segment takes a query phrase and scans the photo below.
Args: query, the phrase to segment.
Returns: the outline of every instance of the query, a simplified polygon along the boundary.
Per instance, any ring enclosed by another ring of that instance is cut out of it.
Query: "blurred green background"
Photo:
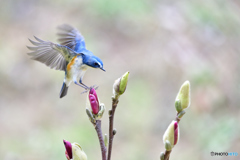
[[[112,160],[150,160],[159,159],[160,152],[164,151],[162,139],[165,130],[175,116],[174,100],[181,85],[185,80],[189,80],[191,84],[191,106],[181,121],[180,126],[181,133],[179,143],[175,146],[170,159],[184,160],[189,159],[201,160],[208,159],[239,159],[239,157],[211,157],[209,152],[240,152],[240,124],[240,107],[239,103],[240,89],[240,2],[236,0],[201,1],[145,0],[118,1],[104,0],[89,1],[85,0],[14,0],[10,1],[4,0],[0,2],[0,131],[0,160],[65,160],[65,150],[62,140],[65,139],[71,142],[78,142],[82,147],[88,156],[89,160],[100,159],[101,155],[99,143],[94,129],[85,113],[86,94],[79,94],[84,90],[73,84],[69,87],[68,95],[62,99],[58,99],[64,76],[63,72],[50,69],[41,63],[31,60],[27,54],[26,45],[30,45],[28,39],[34,36],[57,43],[56,26],[66,23],[78,28],[85,38],[88,49],[103,60],[106,73],[99,70],[89,69],[83,80],[88,86],[96,84],[100,86],[97,92],[100,99],[106,106],[108,111],[111,105],[112,87],[113,82],[125,72],[130,71],[128,87],[124,95],[120,97],[120,101],[115,116],[115,126],[117,130],[113,146]],[[102,124],[104,133],[108,133],[108,116],[105,112]]]

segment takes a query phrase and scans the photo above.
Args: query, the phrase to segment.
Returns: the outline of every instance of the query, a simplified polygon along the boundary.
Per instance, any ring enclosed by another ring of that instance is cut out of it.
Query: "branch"
[[[164,156],[164,160],[169,160],[170,154],[172,150],[169,151],[165,150]]]
[[[101,120],[96,120],[96,124],[95,129],[97,133],[99,139],[102,155],[102,160],[107,160],[106,154],[107,152],[106,145],[105,147],[104,140],[102,135],[101,124]]]
[[[112,145],[114,136],[115,134],[113,132],[113,128],[114,118],[115,110],[119,101],[118,102],[118,98],[112,98],[112,108],[109,112],[109,138],[108,153],[108,159],[106,160],[111,160]]]

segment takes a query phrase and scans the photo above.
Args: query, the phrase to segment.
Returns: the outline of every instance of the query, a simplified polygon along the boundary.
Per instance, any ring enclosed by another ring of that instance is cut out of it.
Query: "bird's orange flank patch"
[[[67,68],[68,72],[70,70],[72,65],[74,64],[75,60],[77,57],[76,55],[75,58],[74,56],[70,62],[69,64],[68,62]]]

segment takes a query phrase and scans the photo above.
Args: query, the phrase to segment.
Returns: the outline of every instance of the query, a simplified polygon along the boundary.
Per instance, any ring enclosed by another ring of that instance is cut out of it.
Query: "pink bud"
[[[99,103],[98,98],[96,92],[97,91],[93,88],[92,87],[89,93],[89,94],[93,94],[96,98]]]
[[[99,111],[99,103],[98,98],[96,92],[94,88],[92,88],[89,92],[89,99],[93,114],[97,114]]]
[[[178,140],[178,123],[177,120],[174,124],[174,144],[175,146]]]
[[[66,157],[68,160],[72,159],[73,155],[72,154],[72,146],[70,142],[65,140],[63,140],[63,142],[65,146],[66,150],[65,153]]]

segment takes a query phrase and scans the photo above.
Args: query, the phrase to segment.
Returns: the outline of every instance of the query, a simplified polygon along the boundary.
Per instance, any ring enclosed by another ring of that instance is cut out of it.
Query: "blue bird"
[[[49,41],[45,41],[38,38],[34,36],[37,41],[29,40],[34,46],[33,47],[27,46],[27,48],[32,51],[27,55],[30,55],[32,59],[43,63],[53,69],[65,71],[65,76],[62,87],[60,93],[60,98],[64,97],[67,93],[69,87],[72,81],[77,85],[87,90],[91,88],[82,83],[83,77],[88,67],[98,68],[104,71],[106,70],[103,67],[103,63],[99,57],[94,56],[92,52],[86,49],[85,41],[83,37],[78,30],[69,25],[64,24],[58,27],[60,32],[58,33],[60,44],[53,43]]]

